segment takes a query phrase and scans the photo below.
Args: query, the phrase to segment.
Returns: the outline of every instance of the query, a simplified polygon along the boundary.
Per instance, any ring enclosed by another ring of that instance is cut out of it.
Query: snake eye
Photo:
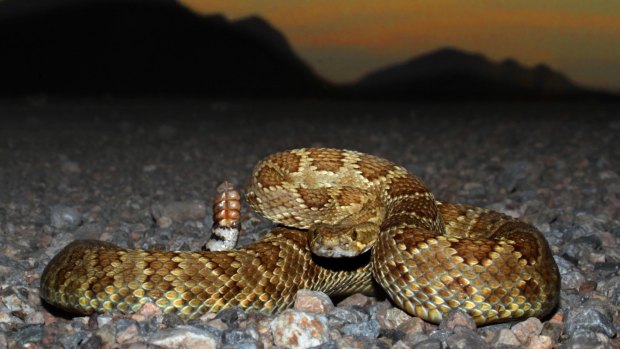
[[[355,228],[351,234],[351,240],[353,241],[357,241],[358,237],[357,230],[356,232]]]

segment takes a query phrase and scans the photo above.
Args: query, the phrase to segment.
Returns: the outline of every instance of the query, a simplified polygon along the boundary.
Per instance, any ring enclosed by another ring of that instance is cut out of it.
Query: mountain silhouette
[[[406,62],[388,67],[368,74],[355,83],[344,88],[351,95],[390,99],[514,99],[590,97],[603,94],[580,87],[564,75],[543,64],[528,69],[511,58],[498,63],[490,60],[481,54],[471,53],[454,48],[444,48],[414,58]]]
[[[292,49],[285,36],[264,19],[254,16],[232,21],[220,15],[201,16],[189,10],[174,0],[7,0],[0,3],[0,96],[19,96],[35,94],[101,96],[148,95],[219,97],[312,97],[419,100],[430,99],[487,99],[594,98],[613,96],[579,87],[565,76],[544,65],[528,68],[513,60],[494,62],[481,55],[450,48],[435,51],[366,75],[354,84],[340,85],[329,82],[316,74]]]
[[[285,37],[263,20],[256,17],[231,22],[219,15],[201,16],[192,12],[173,0],[57,1],[43,1],[40,9],[35,6],[19,6],[19,2],[34,3],[26,0],[0,2],[0,72],[0,94],[11,95],[42,93],[77,95],[88,94],[193,94],[215,96],[323,96],[330,85],[315,74],[292,50]]]

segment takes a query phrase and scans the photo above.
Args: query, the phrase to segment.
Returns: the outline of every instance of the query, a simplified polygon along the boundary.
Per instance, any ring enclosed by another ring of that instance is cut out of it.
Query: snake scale
[[[542,234],[531,225],[498,212],[466,205],[437,201],[422,182],[403,168],[376,156],[346,150],[322,148],[307,148],[286,151],[270,155],[256,165],[246,192],[247,201],[259,213],[279,224],[263,239],[243,249],[218,252],[204,252],[129,250],[101,241],[79,240],[68,245],[55,256],[46,267],[41,277],[41,296],[50,304],[76,314],[113,311],[130,312],[139,310],[144,303],[152,302],[166,312],[174,312],[185,318],[195,318],[206,312],[214,312],[233,306],[274,313],[292,305],[297,290],[304,288],[322,291],[332,295],[371,291],[376,281],[400,309],[436,324],[450,310],[458,308],[470,314],[479,325],[548,314],[556,305],[559,298],[560,276],[548,245]],[[323,266],[319,256],[339,257],[347,261],[368,256],[367,263],[341,268]]]

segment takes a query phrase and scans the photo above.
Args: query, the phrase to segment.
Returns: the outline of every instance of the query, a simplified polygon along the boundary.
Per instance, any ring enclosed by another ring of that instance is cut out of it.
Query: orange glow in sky
[[[543,62],[570,76],[574,81],[592,87],[600,87],[620,91],[620,1],[598,0],[523,0],[507,1],[487,0],[473,1],[451,0],[415,1],[406,0],[383,2],[372,0],[346,0],[337,2],[322,0],[275,1],[243,0],[179,0],[198,13],[209,14],[220,13],[232,20],[251,15],[261,16],[284,34],[297,53],[321,75],[333,81],[344,82],[356,80],[369,71],[406,60],[416,55],[447,46],[483,53],[493,60],[512,58],[530,66]]]

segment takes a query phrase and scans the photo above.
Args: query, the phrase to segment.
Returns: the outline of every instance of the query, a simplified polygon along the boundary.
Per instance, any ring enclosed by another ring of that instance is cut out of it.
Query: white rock
[[[329,340],[329,329],[327,319],[324,315],[313,314],[294,310],[285,310],[274,319],[271,323],[271,329],[275,345],[295,349],[308,348],[321,345]]]
[[[218,347],[219,343],[219,336],[217,336],[213,333],[195,328],[190,326],[180,326],[175,328],[159,331],[151,337],[149,338],[148,343],[160,346],[166,348],[197,348],[214,349]]]

